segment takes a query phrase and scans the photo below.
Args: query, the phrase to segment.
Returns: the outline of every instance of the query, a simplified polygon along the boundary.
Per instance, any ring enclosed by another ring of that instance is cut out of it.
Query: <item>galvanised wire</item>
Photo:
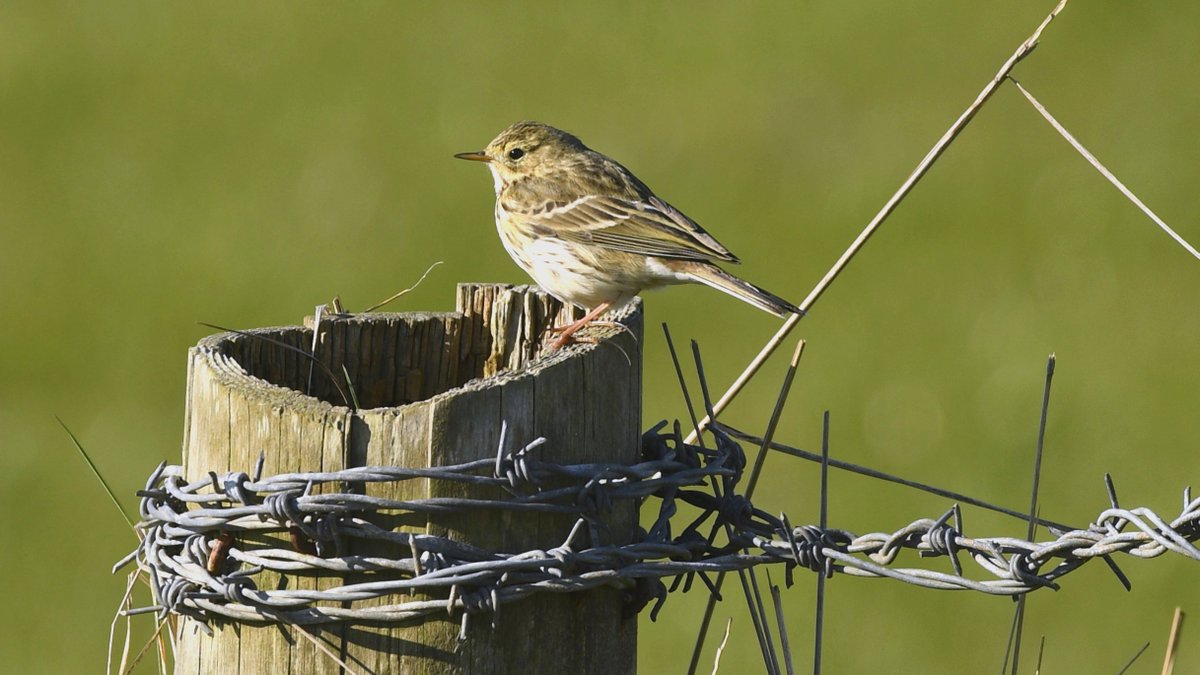
[[[263,477],[261,457],[253,475],[234,472],[189,482],[178,465],[159,465],[140,492],[141,544],[113,569],[135,562],[151,583],[155,604],[126,613],[171,613],[194,618],[206,629],[211,620],[306,625],[342,622],[375,624],[417,620],[444,612],[461,618],[464,636],[470,616],[485,613],[495,621],[500,606],[538,592],[571,593],[607,586],[624,590],[630,612],[640,611],[654,600],[653,617],[669,595],[664,579],[673,578],[671,590],[726,572],[766,565],[782,565],[789,586],[797,567],[830,576],[886,577],[931,589],[960,590],[1014,596],[1042,588],[1059,588],[1057,580],[1090,560],[1121,553],[1147,559],[1171,552],[1200,561],[1200,501],[1185,490],[1180,515],[1168,521],[1148,508],[1120,509],[1110,486],[1111,507],[1084,529],[1053,529],[1054,540],[1038,542],[1009,537],[972,538],[963,533],[957,505],[937,519],[919,519],[894,532],[854,535],[844,529],[796,526],[753,505],[737,489],[747,463],[742,449],[719,424],[710,429],[716,450],[685,443],[678,423],[668,432],[665,421],[643,434],[642,461],[633,465],[603,464],[562,465],[536,457],[541,438],[514,452],[506,452],[503,432],[496,459],[425,469],[377,466]],[[379,514],[475,512],[481,510],[577,514],[577,522],[561,546],[504,555],[442,537],[381,529],[372,519]],[[419,479],[503,487],[511,496],[501,500],[454,498],[388,500],[347,491],[350,485]],[[631,544],[602,545],[600,518],[622,501],[658,500],[658,519]],[[327,580],[321,589],[259,587],[265,573],[302,574]],[[893,566],[902,550],[917,551],[922,558],[948,557],[950,571]],[[246,548],[238,538],[252,533],[290,534],[293,548]],[[349,554],[356,541],[387,541],[404,554],[395,558]],[[731,535],[719,545],[699,532],[705,523]],[[412,600],[414,591],[443,592],[446,599]],[[689,505],[688,521],[676,536],[681,504]],[[962,568],[963,555],[976,564],[969,577]],[[316,494],[314,488],[325,484],[344,491]],[[370,581],[345,582],[349,573]]]

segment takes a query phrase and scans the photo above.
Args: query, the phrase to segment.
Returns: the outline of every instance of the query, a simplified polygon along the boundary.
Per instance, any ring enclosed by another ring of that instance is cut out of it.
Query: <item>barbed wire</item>
[[[544,437],[506,454],[503,432],[497,458],[435,468],[361,467],[332,472],[289,473],[263,477],[261,457],[252,474],[234,472],[189,482],[178,465],[160,464],[139,493],[142,543],[115,566],[114,571],[134,561],[150,580],[155,604],[126,613],[173,613],[197,619],[203,627],[212,620],[309,625],[339,622],[384,623],[408,621],[444,612],[461,616],[464,637],[471,615],[490,613],[494,622],[501,605],[538,593],[567,593],[608,586],[624,590],[629,612],[638,612],[654,600],[653,618],[669,595],[665,578],[674,577],[670,590],[691,588],[696,578],[711,586],[709,575],[767,565],[783,565],[789,587],[797,567],[830,576],[886,577],[927,588],[1016,596],[1041,588],[1058,588],[1058,580],[1092,559],[1122,553],[1143,559],[1171,552],[1200,561],[1200,502],[1185,488],[1181,514],[1169,521],[1147,508],[1119,508],[1110,483],[1110,505],[1087,528],[1056,531],[1054,540],[1036,542],[1010,537],[966,537],[957,504],[938,518],[921,518],[891,533],[852,534],[846,530],[805,525],[793,528],[785,515],[775,516],[757,507],[737,491],[747,459],[728,428],[716,423],[709,430],[716,449],[685,443],[678,423],[664,433],[665,421],[644,433],[640,463],[563,465],[536,457]],[[561,546],[505,555],[439,536],[392,531],[373,522],[380,514],[472,512],[480,509],[574,514],[579,517]],[[404,481],[423,479],[502,487],[511,495],[506,499],[441,498],[390,500],[352,492],[314,493],[316,487]],[[604,545],[601,518],[622,501],[660,500],[657,520],[628,545]],[[258,582],[265,573],[301,574],[331,580],[328,588],[261,588]],[[922,558],[948,557],[951,570],[892,567],[902,550],[916,551]],[[237,537],[252,533],[289,535],[293,548],[248,548]],[[356,542],[392,542],[402,554],[395,558],[346,554]],[[671,533],[682,502],[700,512],[676,535]],[[699,533],[705,522],[730,535],[720,545]],[[446,591],[446,599],[413,600],[409,592]],[[345,583],[345,574],[370,572],[368,583]],[[960,557],[964,552],[974,564],[975,579],[965,575]],[[363,606],[382,597],[396,602]]]

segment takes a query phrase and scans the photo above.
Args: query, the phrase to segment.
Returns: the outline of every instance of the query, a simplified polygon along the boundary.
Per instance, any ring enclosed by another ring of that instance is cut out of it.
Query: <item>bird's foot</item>
[[[595,338],[575,338],[574,334],[588,325],[606,325],[612,322],[598,322],[595,318],[611,307],[612,303],[605,302],[589,311],[584,317],[566,326],[549,328],[548,332],[559,333],[558,337],[550,344],[551,351],[555,351],[575,342],[584,342],[595,343]]]
[[[578,335],[572,334],[570,335],[560,336],[553,341],[549,346],[549,351],[556,351],[570,345],[577,344],[597,344],[598,340],[594,337],[585,335]]]

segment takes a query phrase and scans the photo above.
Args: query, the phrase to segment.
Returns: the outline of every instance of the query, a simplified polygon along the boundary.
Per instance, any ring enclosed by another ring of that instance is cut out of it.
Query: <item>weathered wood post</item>
[[[183,458],[186,475],[252,470],[260,452],[265,453],[264,474],[300,471],[334,471],[361,465],[437,466],[495,456],[502,422],[507,422],[509,443],[518,447],[541,435],[549,442],[537,451],[566,463],[605,461],[631,463],[638,459],[640,430],[642,318],[637,301],[613,317],[628,328],[596,329],[600,341],[542,356],[545,330],[572,317],[574,312],[530,287],[460,284],[456,312],[355,315],[323,318],[315,355],[340,377],[345,369],[359,402],[356,410],[340,398],[335,384],[302,356],[261,337],[310,351],[312,328],[292,327],[210,336],[190,351]],[[460,642],[458,616],[400,626],[340,625],[308,630],[355,671],[379,673],[632,673],[636,665],[636,618],[622,616],[622,594],[612,589],[584,593],[542,594],[504,606],[494,631],[483,616]],[[341,668],[294,627],[220,623],[208,637],[188,619],[178,622],[176,673],[337,673]],[[447,536],[496,551],[517,552],[560,545],[569,533],[573,518],[493,512],[397,519],[393,528]],[[501,490],[417,481],[366,485],[367,494],[394,499],[458,496],[501,499]],[[615,543],[623,543],[636,529],[637,513],[626,505],[609,519]],[[314,588],[320,581],[293,575],[279,580],[290,588]],[[398,556],[381,544],[356,554]],[[283,546],[287,543],[237,540],[236,546]]]

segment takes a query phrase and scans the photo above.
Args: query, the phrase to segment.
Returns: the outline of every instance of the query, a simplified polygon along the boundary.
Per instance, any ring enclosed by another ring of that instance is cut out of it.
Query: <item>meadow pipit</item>
[[[562,301],[588,309],[584,318],[562,329],[552,348],[567,344],[574,333],[611,308],[623,305],[644,289],[689,282],[706,284],[780,317],[799,311],[790,303],[717,267],[716,261],[739,263],[738,258],[682,212],[655,195],[646,185],[616,161],[587,147],[575,136],[545,124],[523,120],[502,131],[484,150],[457,154],[457,158],[486,162],[494,177],[496,194],[495,217],[500,237],[511,258],[547,292]]]

